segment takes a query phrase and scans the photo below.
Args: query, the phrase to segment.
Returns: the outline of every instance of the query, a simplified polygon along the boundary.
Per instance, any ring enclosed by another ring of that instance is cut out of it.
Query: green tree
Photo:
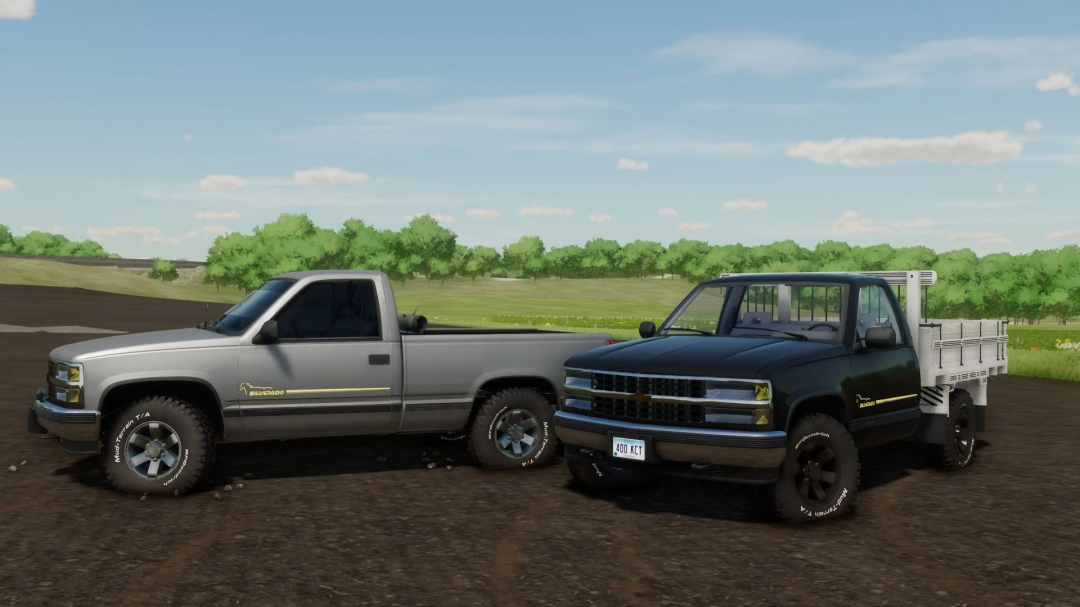
[[[509,275],[507,271],[504,267],[497,267],[490,271],[489,275],[493,278],[507,278]]]
[[[501,262],[500,256],[497,250],[491,247],[481,246],[470,248],[465,258],[464,263],[458,271],[461,276],[471,278],[473,282],[478,277],[494,272]]]
[[[599,238],[589,240],[585,245],[582,261],[582,269],[585,276],[598,276],[603,280],[609,272],[617,269],[617,260],[621,247],[617,241]]]
[[[536,236],[524,236],[514,243],[503,247],[503,263],[507,270],[521,272],[526,270],[526,266],[532,262],[531,270],[526,272],[542,271],[545,247],[541,239]]]
[[[581,267],[584,256],[584,249],[576,244],[552,249],[545,254],[545,262],[550,273],[558,279],[566,277],[573,277],[581,275]]]
[[[624,246],[618,255],[617,262],[618,268],[627,274],[627,277],[635,277],[642,279],[656,271],[658,261],[665,250],[659,243],[650,241],[636,240]]]
[[[446,261],[439,259],[429,261],[428,265],[427,278],[430,280],[439,280],[440,284],[444,284],[445,280],[453,278],[455,274],[454,268],[451,262]]]
[[[696,240],[682,239],[670,245],[660,257],[657,263],[657,270],[663,273],[675,275],[685,278],[692,272],[691,267],[700,263],[708,253],[710,249],[708,243]]]
[[[417,272],[428,276],[431,271],[431,265],[435,260],[450,264],[456,249],[456,235],[451,231],[441,226],[429,215],[424,215],[410,220],[409,225],[402,229],[398,235],[399,263],[403,262]]]
[[[0,253],[4,253],[9,254],[17,252],[14,239],[9,228],[6,225],[0,224]]]
[[[701,259],[692,262],[686,267],[684,277],[693,282],[699,282],[720,276],[726,273],[739,273],[749,271],[746,266],[749,251],[747,247],[738,244],[711,247]]]
[[[160,258],[156,258],[151,259],[152,263],[151,268],[148,274],[149,278],[163,281],[164,282],[171,282],[177,279],[179,275],[174,262]]]

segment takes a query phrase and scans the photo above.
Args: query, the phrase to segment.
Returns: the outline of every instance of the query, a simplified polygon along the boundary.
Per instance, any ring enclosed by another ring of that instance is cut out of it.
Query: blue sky
[[[458,234],[461,243],[501,246],[525,234],[538,234],[549,247],[583,242],[592,237],[757,244],[790,238],[808,247],[824,240],[1016,252],[1080,242],[1077,171],[1080,155],[1080,5],[1074,2],[732,3],[544,2],[181,2],[0,0],[0,221],[19,235],[35,227],[98,241],[120,255],[201,259],[218,232],[248,231],[284,212],[307,212],[318,225],[336,228],[351,216],[383,228],[400,228],[411,214],[430,213]]]

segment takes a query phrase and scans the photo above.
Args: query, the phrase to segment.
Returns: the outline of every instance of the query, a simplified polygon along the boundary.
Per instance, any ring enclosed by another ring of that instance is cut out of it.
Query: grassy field
[[[171,299],[226,303],[238,301],[244,296],[239,290],[223,288],[219,292],[215,287],[196,284],[182,286],[165,283],[127,272],[47,261],[0,258],[0,284],[48,286],[81,288],[120,294]]]
[[[554,330],[610,333],[617,339],[636,339],[638,324],[643,320],[662,321],[693,287],[687,281],[650,279],[642,280],[610,279],[515,281],[482,279],[475,281],[461,280],[426,283],[422,280],[394,285],[399,312],[411,312],[416,309],[434,323],[486,327],[536,327]],[[196,283],[183,285],[162,283],[132,273],[44,261],[0,258],[0,283],[83,288],[108,292],[160,298],[230,303],[240,300],[244,294],[236,289],[218,289]],[[1010,325],[1010,373],[1034,377],[1080,381],[1080,349],[1061,348],[1058,344],[1080,343],[1080,325],[1039,324],[1035,325]]]

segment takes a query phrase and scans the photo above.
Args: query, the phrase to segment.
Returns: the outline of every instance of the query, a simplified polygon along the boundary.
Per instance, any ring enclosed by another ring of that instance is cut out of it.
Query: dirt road
[[[73,457],[25,431],[26,408],[45,375],[47,353],[58,345],[95,336],[0,332],[0,605],[434,605],[1080,605],[1080,537],[1076,517],[1080,510],[1080,384],[1009,377],[991,384],[988,424],[974,468],[952,474],[929,469],[914,445],[892,446],[864,452],[863,489],[856,514],[838,522],[792,527],[775,522],[745,486],[667,481],[640,492],[595,497],[574,491],[563,463],[535,471],[488,472],[472,467],[461,445],[423,437],[349,438],[221,446],[214,484],[186,497],[141,499],[108,491],[93,458]],[[0,323],[23,326],[78,325],[128,331],[189,326],[221,311],[222,306],[139,299],[74,290],[0,287]],[[439,467],[427,470],[423,457],[434,457]]]

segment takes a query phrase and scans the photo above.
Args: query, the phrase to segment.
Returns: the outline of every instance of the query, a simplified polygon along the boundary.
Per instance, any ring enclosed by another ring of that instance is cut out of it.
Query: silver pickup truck
[[[114,489],[135,493],[184,493],[211,472],[217,442],[351,435],[464,431],[472,454],[481,466],[493,468],[542,466],[553,459],[557,442],[550,422],[562,396],[563,362],[578,353],[611,343],[611,335],[548,332],[534,329],[429,328],[423,316],[398,315],[390,280],[384,273],[365,271],[319,271],[284,274],[273,278],[219,318],[192,328],[116,336],[67,345],[50,352],[48,386],[40,391],[27,416],[30,433],[55,435],[63,449],[75,453],[102,453],[103,468]]]

